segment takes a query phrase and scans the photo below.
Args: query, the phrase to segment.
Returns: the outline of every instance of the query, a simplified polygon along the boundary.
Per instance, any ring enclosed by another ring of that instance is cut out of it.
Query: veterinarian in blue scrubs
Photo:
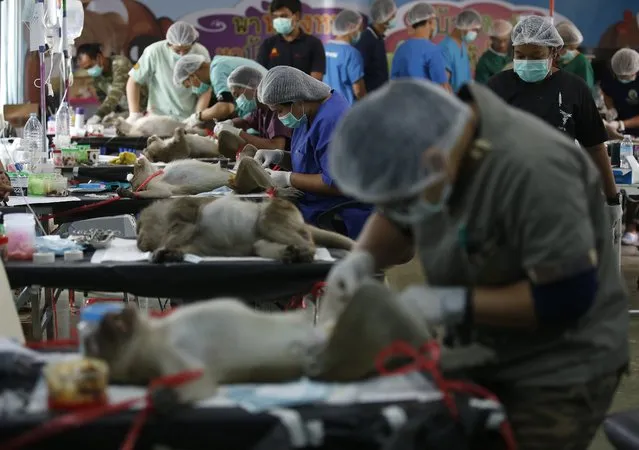
[[[342,207],[338,214],[345,226],[345,234],[352,238],[357,237],[371,212],[371,205],[354,204],[354,199],[344,196],[335,186],[328,167],[328,148],[335,128],[344,114],[349,110],[350,106],[346,99],[327,85],[297,69],[286,66],[278,66],[269,70],[258,87],[258,100],[277,113],[280,120],[283,124],[293,129],[290,155],[277,150],[259,151],[255,158],[264,165],[286,165],[286,159],[290,158],[291,171],[271,171],[271,177],[276,187],[294,187],[304,193],[298,204],[306,222],[318,225],[318,220],[323,213]]]
[[[455,19],[455,27],[451,33],[441,41],[439,45],[443,52],[449,77],[450,84],[454,92],[458,92],[461,87],[472,79],[472,74],[468,49],[468,45],[475,41],[481,28],[482,23],[480,15],[475,10],[469,9],[459,13]]]
[[[351,105],[366,94],[366,87],[364,81],[364,62],[361,54],[354,46],[359,40],[362,33],[363,17],[357,12],[345,9],[336,16],[333,22],[333,34],[335,38],[324,45],[326,58],[326,71],[323,81],[346,98]]]
[[[401,44],[394,54],[391,71],[391,79],[406,78],[423,78],[441,85],[450,91],[446,69],[446,64],[441,49],[430,41],[437,33],[438,29],[436,11],[429,3],[417,3],[407,12],[406,19],[413,30],[413,36]]]

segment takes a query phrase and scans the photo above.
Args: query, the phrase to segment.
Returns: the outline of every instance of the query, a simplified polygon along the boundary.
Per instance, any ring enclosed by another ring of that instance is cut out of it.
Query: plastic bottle
[[[56,128],[55,127],[55,117],[51,116],[50,115],[47,121],[47,134],[50,135],[55,135]]]
[[[57,112],[56,117],[56,130],[55,141],[56,147],[61,148],[69,147],[71,142],[70,127],[70,115],[68,106],[66,102],[63,102]]]
[[[632,139],[631,135],[624,135],[623,140],[620,147],[620,167],[623,169],[629,169],[630,165],[626,158],[629,156],[633,156],[634,145]]]
[[[75,114],[75,120],[74,124],[76,129],[83,129],[85,125],[84,109],[82,108],[77,108]]]
[[[35,113],[31,113],[29,118],[24,128],[22,148],[26,153],[25,158],[29,165],[29,170],[33,172],[37,172],[37,169],[41,164],[46,163],[47,157],[46,149],[44,149],[43,136],[43,128]]]
[[[6,235],[9,239],[8,244],[8,258],[11,260],[32,260],[35,249],[36,229],[35,219],[33,215],[29,213],[11,213],[4,216]]]

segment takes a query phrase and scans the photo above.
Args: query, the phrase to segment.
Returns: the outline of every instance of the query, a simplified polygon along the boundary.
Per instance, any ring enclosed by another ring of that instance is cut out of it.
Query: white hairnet
[[[260,102],[267,105],[275,105],[284,103],[304,101],[317,101],[325,98],[331,93],[331,88],[327,85],[296,68],[288,66],[276,66],[269,70],[262,80],[258,88],[257,95]]]
[[[410,8],[406,15],[406,19],[409,25],[414,25],[432,18],[437,16],[434,7],[427,3],[421,2],[416,4]]]
[[[580,45],[583,41],[583,36],[579,29],[573,24],[567,21],[564,21],[557,24],[556,28],[564,43],[564,45]]]
[[[417,194],[444,174],[441,170],[433,172],[424,165],[424,152],[431,147],[437,148],[445,160],[456,143],[471,115],[471,109],[459,99],[432,82],[415,79],[400,79],[388,83],[356,103],[340,122],[334,132],[329,149],[329,167],[336,184],[341,191],[362,201],[377,204],[406,199]]]
[[[564,43],[553,23],[551,18],[533,15],[524,17],[514,26],[511,37],[513,46],[529,44],[547,47],[562,47]]]
[[[371,6],[371,18],[374,24],[380,24],[388,21],[397,11],[397,6],[393,0],[375,0]]]
[[[343,36],[358,30],[360,29],[364,18],[357,12],[349,9],[345,9],[336,15],[332,25],[332,34],[335,36]]]
[[[250,89],[257,89],[257,88],[263,77],[263,73],[255,68],[248,66],[239,66],[231,72],[227,80],[228,87],[238,87]]]
[[[182,21],[177,21],[168,28],[166,38],[169,44],[180,46],[192,45],[198,39],[199,35],[198,31],[192,25]]]
[[[512,24],[508,21],[500,19],[493,21],[492,25],[488,34],[491,37],[503,37],[510,36],[513,28]]]
[[[194,54],[187,54],[178,59],[174,67],[173,74],[173,81],[176,86],[181,86],[184,81],[192,74],[196,72],[204,63],[208,62],[207,58],[202,55]]]
[[[616,75],[623,76],[636,75],[639,71],[639,53],[632,49],[624,48],[617,51],[611,59],[611,66],[613,71]]]
[[[462,11],[456,16],[455,21],[455,28],[462,30],[469,30],[474,28],[481,27],[482,23],[481,15],[476,11],[472,9],[467,9]]]

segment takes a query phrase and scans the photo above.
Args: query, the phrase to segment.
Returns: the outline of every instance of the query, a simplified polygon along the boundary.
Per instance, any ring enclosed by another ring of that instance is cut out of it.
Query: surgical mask
[[[635,78],[631,78],[633,79],[617,79],[623,84],[628,84],[633,82],[637,79]]]
[[[199,96],[200,95],[204,94],[210,87],[207,83],[201,82],[200,81],[200,85],[197,87],[192,87],[191,89],[194,94]]]
[[[293,23],[292,18],[274,18],[273,21],[273,26],[275,30],[278,34],[285,35],[290,34],[293,30]]]
[[[397,18],[394,18],[389,21],[388,20],[387,27],[390,29],[395,27],[397,22],[396,19]]]
[[[474,31],[469,31],[463,36],[463,40],[467,43],[471,43],[471,42],[475,41],[478,36],[478,32]]]
[[[548,74],[550,70],[550,63],[548,59],[540,60],[526,60],[514,59],[513,66],[515,72],[523,81],[531,83],[542,81]]]
[[[444,211],[450,197],[452,190],[451,185],[447,183],[443,188],[440,198],[436,203],[429,202],[420,197],[406,205],[400,206],[390,206],[383,209],[383,213],[391,219],[401,225],[415,225],[431,217]]]
[[[498,52],[491,47],[489,47],[489,51],[490,51],[495,54],[501,57],[505,57],[504,58],[508,56],[508,53],[504,53]]]
[[[182,56],[183,55],[178,54],[174,52],[173,51],[173,55],[172,56],[174,61],[178,61]]]
[[[353,45],[357,44],[360,40],[361,36],[361,31],[360,31],[352,38],[351,43]]]
[[[256,99],[248,100],[243,93],[236,99],[236,103],[238,110],[238,114],[237,112],[238,117],[243,117],[253,112],[257,108]]]
[[[577,50],[569,50],[564,53],[565,54],[560,55],[559,59],[561,62],[566,63],[574,59],[577,55]]]
[[[103,68],[98,65],[94,65],[94,66],[88,69],[87,70],[88,75],[95,78],[101,76],[103,72]]]
[[[307,121],[307,117],[305,113],[299,119],[295,117],[291,111],[283,116],[277,116],[283,125],[291,129],[295,129],[299,127]]]

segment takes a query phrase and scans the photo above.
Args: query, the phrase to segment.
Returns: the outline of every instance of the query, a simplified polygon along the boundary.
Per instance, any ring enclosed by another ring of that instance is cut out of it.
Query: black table
[[[90,136],[86,137],[75,137],[71,140],[79,145],[89,145],[93,148],[106,148],[107,153],[119,153],[119,149],[141,150],[145,149],[147,145],[147,141],[148,137],[122,137],[118,136],[114,137],[105,137]]]
[[[318,262],[299,264],[285,264],[273,261],[214,261],[194,263],[174,263],[156,264],[148,262],[103,262],[98,264],[90,263],[90,253],[83,261],[69,262],[58,260],[53,264],[36,264],[32,262],[8,261],[5,267],[11,286],[15,288],[37,285],[49,288],[63,288],[84,291],[124,292],[139,296],[197,300],[228,296],[256,303],[269,302],[309,292],[316,282],[324,280],[332,266],[332,262]],[[336,250],[331,252],[335,258],[345,255],[345,251]]]

